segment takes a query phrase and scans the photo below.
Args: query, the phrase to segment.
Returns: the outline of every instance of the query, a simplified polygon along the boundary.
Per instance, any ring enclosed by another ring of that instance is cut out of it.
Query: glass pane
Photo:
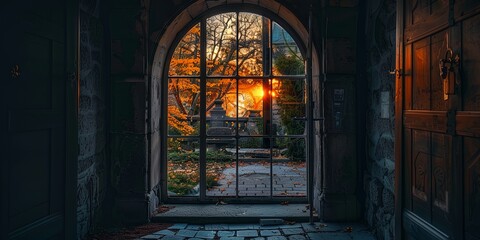
[[[270,196],[271,187],[270,148],[270,142],[268,138],[254,137],[239,138],[239,147],[238,154],[239,158],[238,175],[238,186],[239,196],[248,196],[252,197],[257,196]]]
[[[239,13],[239,42],[238,40],[239,47],[239,57],[238,61],[239,69],[239,76],[259,76],[263,75],[263,44],[267,44],[262,42],[263,26],[262,28],[264,18],[262,16],[250,13]]]
[[[247,119],[241,119],[245,121],[245,128],[241,128],[241,134],[252,136],[253,135],[261,135],[265,133],[264,128],[263,108],[264,108],[263,100],[264,94],[264,84],[262,79],[240,79],[238,86],[238,100],[239,116]]]
[[[170,136],[175,135],[189,136],[190,135],[199,135],[200,122],[199,120],[200,90],[199,79],[191,78],[170,78],[168,85],[168,133]]]
[[[207,75],[231,76],[235,75],[236,65],[237,44],[236,37],[236,13],[224,13],[226,14],[221,14],[211,17],[206,20],[207,42],[206,50],[207,64]]]
[[[273,157],[273,196],[306,196],[307,190],[306,154],[305,138],[275,138],[274,140]]]
[[[191,28],[178,44],[173,54],[170,62],[169,71],[169,76],[198,76],[200,73],[200,24],[196,24],[195,26]]]
[[[206,156],[206,182],[207,196],[221,196],[232,197],[236,196],[236,146],[236,140],[233,138],[207,138],[206,142],[208,146]]]
[[[237,89],[236,80],[226,79],[207,79],[207,91],[206,95],[207,101],[207,135],[214,136],[235,135],[236,127],[237,106],[236,87]]]
[[[288,79],[272,79],[272,86],[271,94],[272,98],[272,131],[274,135],[301,135],[305,134],[305,129],[306,123],[305,119],[306,115],[305,92],[305,81],[301,79],[290,80]]]
[[[305,70],[304,61],[299,48],[293,39],[281,26],[274,22],[272,25],[272,47],[273,69],[273,74],[278,76],[281,75],[305,75]]]
[[[199,196],[200,169],[199,166],[199,140],[191,138],[167,138],[167,145],[168,149],[167,156],[167,165],[168,177],[167,182],[168,196]]]

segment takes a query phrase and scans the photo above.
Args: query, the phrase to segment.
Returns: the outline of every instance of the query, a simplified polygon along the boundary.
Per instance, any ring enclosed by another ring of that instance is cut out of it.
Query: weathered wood
[[[405,58],[401,67],[405,69],[403,79],[405,84],[396,86],[404,89],[397,91],[403,94],[402,113],[396,112],[396,117],[402,117],[402,137],[396,139],[404,144],[395,151],[403,151],[403,155],[397,152],[396,156],[401,158],[402,175],[397,175],[398,185],[403,186],[400,194],[402,201],[402,239],[480,239],[480,79],[476,70],[480,68],[480,54],[478,50],[480,39],[480,0],[449,0],[427,1],[417,1],[405,1],[405,11],[400,11],[405,19],[404,34],[403,38],[397,38],[402,44],[396,47],[404,50]],[[449,95],[445,99],[443,81],[440,76],[439,61],[446,56],[447,49],[451,49],[454,57],[458,54],[460,61],[460,65],[455,65],[452,73],[449,77]]]
[[[476,0],[455,0],[455,8],[454,6],[455,14],[455,21],[460,21],[472,16],[477,15],[480,13],[480,1]]]
[[[425,110],[430,109],[430,97],[431,93],[430,86],[430,39],[426,38],[413,44],[413,69],[413,78],[412,82],[413,84],[412,89],[413,109],[420,110]]]
[[[439,229],[433,226],[423,219],[419,218],[416,214],[407,210],[403,212],[403,220],[405,224],[404,227],[405,229],[411,237],[406,238],[408,239],[443,240],[449,239],[449,237]]]
[[[412,198],[412,209],[415,214],[425,219],[431,219],[431,170],[431,158],[430,154],[431,142],[430,133],[426,131],[422,131],[414,130],[412,137],[412,167],[411,171],[412,175],[412,188],[411,192]]]
[[[452,233],[452,211],[455,211],[452,207],[452,173],[452,136],[446,135],[444,134],[432,133],[431,138],[432,144],[431,148],[432,176],[431,180],[432,184],[432,200],[431,204],[432,214],[432,224],[440,228],[450,236]]]
[[[464,178],[464,201],[465,215],[464,222],[465,220],[466,239],[480,239],[480,223],[479,219],[480,213],[480,147],[480,141],[478,138],[464,137],[464,144],[463,148],[465,173]]]
[[[480,77],[477,69],[480,69],[480,54],[479,50],[480,36],[480,13],[479,15],[466,20],[462,23],[463,29],[462,28],[463,41],[462,39],[463,47],[461,54],[463,72],[462,76],[463,94],[463,110],[470,111],[480,111]]]
[[[479,137],[480,137],[480,112],[473,112],[469,111],[471,112],[457,112],[456,119],[456,134],[464,136]]]
[[[404,37],[404,41],[408,43],[412,42],[435,33],[443,29],[448,26],[448,0],[431,1],[425,0],[420,0],[416,1],[406,1],[405,10],[406,19],[405,24],[406,22]]]
[[[409,110],[411,110],[413,105],[412,100],[412,84],[413,79],[412,64],[412,44],[409,44],[405,46],[405,51],[404,56],[405,54],[404,62],[405,60],[404,71],[404,91],[403,89],[404,95],[404,109]]]
[[[404,157],[403,146],[403,138],[402,134],[403,130],[403,123],[404,93],[403,95],[405,78],[404,80],[402,73],[404,68],[403,65],[405,59],[403,39],[404,17],[403,10],[404,12],[404,0],[397,0],[397,6],[396,41],[396,61],[395,66],[400,74],[397,74],[395,89],[395,127],[395,143],[394,147],[395,151],[395,196],[395,236],[399,239],[403,239],[403,223],[402,212],[404,208],[404,203],[403,198],[405,189],[410,188],[410,182],[407,182],[407,185],[402,181],[405,169],[403,162]]]
[[[404,125],[406,128],[422,130],[434,132],[445,133],[447,132],[447,112],[443,111],[429,111],[409,110],[404,111]]]

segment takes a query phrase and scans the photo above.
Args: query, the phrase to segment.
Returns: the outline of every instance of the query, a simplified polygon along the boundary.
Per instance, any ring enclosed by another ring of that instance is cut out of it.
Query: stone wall
[[[147,86],[149,76],[147,66],[148,61],[146,39],[148,39],[148,18],[149,0],[139,1],[112,1],[109,10],[109,15],[111,39],[111,62],[110,75],[111,81],[109,86],[111,94],[110,148],[112,149],[111,156],[111,187],[113,201],[112,224],[132,224],[148,222],[151,211],[157,204],[156,195],[150,191],[153,187],[147,181],[150,171],[148,150],[149,136],[147,125],[149,121],[147,115],[149,103],[147,98],[148,94]]]
[[[105,85],[104,30],[100,15],[100,1],[92,0],[80,1],[80,94],[78,120],[79,127],[78,132],[79,151],[78,162],[77,214],[77,221],[78,239],[82,238],[91,231],[102,214],[101,207],[106,195],[107,174],[106,167],[106,129],[105,125],[106,117],[106,102]]]
[[[365,184],[364,189],[366,196],[365,217],[378,239],[394,239],[394,109],[395,77],[387,72],[395,68],[395,44],[396,10],[396,1],[368,0],[367,6],[366,25],[365,33],[366,45],[365,53],[368,60],[367,75],[368,87],[367,91],[366,134],[366,162],[364,180]]]

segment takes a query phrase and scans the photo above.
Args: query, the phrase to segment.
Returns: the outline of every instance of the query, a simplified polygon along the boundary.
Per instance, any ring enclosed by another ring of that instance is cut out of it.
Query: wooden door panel
[[[13,231],[22,226],[46,216],[49,214],[49,184],[51,157],[50,149],[51,133],[49,129],[39,131],[34,131],[22,132],[11,134],[9,148],[11,153],[16,156],[10,158],[9,164],[10,168],[9,175],[9,198],[10,202],[9,209],[9,215],[10,223],[9,230]]]
[[[464,145],[463,149],[465,162],[464,161],[465,171],[464,187],[465,215],[465,229],[467,233],[467,238],[471,239],[480,238],[480,139],[478,138],[464,137]]]
[[[405,110],[404,113],[404,117],[403,121],[406,128],[413,129],[429,131],[433,132],[446,133],[448,121],[447,120],[447,112],[441,111],[436,111],[414,110]]]
[[[464,136],[479,137],[480,137],[480,112],[469,112],[461,111],[456,114],[456,134]]]
[[[443,81],[439,73],[439,59],[445,57],[446,47],[447,42],[446,37],[446,31],[442,31],[431,36],[431,41],[430,50],[431,48],[430,57],[430,78],[431,100],[431,105],[430,109],[438,111],[446,111],[448,107],[448,102],[444,98]]]
[[[430,87],[430,42],[428,38],[416,42],[413,45],[413,66],[412,70],[413,74],[413,80],[412,78],[413,86],[412,96],[413,104],[413,109],[418,110],[430,110],[430,94],[431,96]]]
[[[467,17],[473,14],[477,14],[480,9],[480,1],[476,0],[455,0],[455,9],[454,7],[455,13],[455,18],[459,20],[460,19]]]
[[[463,71],[463,76],[462,80],[463,84],[463,110],[468,111],[480,111],[480,76],[478,72],[480,68],[479,43],[480,43],[480,14],[464,21],[463,22],[463,26],[462,33],[463,37],[462,64],[464,69],[472,69],[469,71]]]
[[[397,63],[404,71],[400,83],[403,105],[396,103],[403,111],[397,112],[397,117],[401,116],[402,130],[396,140],[403,145],[397,149],[397,155],[403,158],[397,181],[403,190],[398,193],[402,195],[401,208],[397,208],[397,213],[402,213],[401,218],[403,222],[401,229],[397,229],[397,233],[403,233],[402,239],[480,239],[480,78],[477,70],[480,69],[480,54],[478,50],[480,39],[480,0],[464,0],[452,1],[406,0],[399,3],[401,18],[399,26],[403,30],[398,36],[398,41],[403,41],[398,47],[403,50]],[[443,81],[440,76],[439,63],[449,48],[460,57],[460,64],[455,66],[455,71],[448,76],[455,84],[455,92],[446,99],[444,94]]]
[[[405,0],[405,30],[404,34],[406,42],[413,41],[427,35],[433,31],[443,26],[448,24],[448,9],[449,0]]]
[[[429,180],[431,177],[431,167],[430,150],[431,146],[430,137],[430,133],[425,131],[414,130],[412,138],[412,187],[411,191],[412,197],[412,209],[414,213],[423,218],[429,220],[431,219],[430,202],[431,183]]]
[[[432,186],[432,225],[441,229],[445,232],[451,234],[452,223],[450,201],[452,198],[452,166],[451,159],[452,141],[453,137],[445,134],[432,133],[432,176],[431,180]]]
[[[405,160],[403,162],[403,166],[405,170],[404,173],[404,180],[403,191],[408,194],[403,194],[404,206],[404,208],[410,211],[413,211],[412,196],[411,192],[412,192],[414,185],[413,187],[412,181],[413,177],[412,172],[412,134],[413,130],[407,128],[404,131],[403,145],[404,151]]]
[[[2,93],[7,101],[1,112],[7,116],[2,128],[6,135],[3,153],[6,158],[2,163],[2,167],[8,168],[2,196],[2,210],[8,215],[5,226],[9,239],[64,239],[65,206],[66,132],[66,113],[65,96],[67,76],[66,69],[65,41],[66,36],[65,17],[65,4],[61,1],[52,0],[32,3],[28,1],[7,5],[12,23],[5,29],[10,37],[5,40],[8,46],[5,57],[9,67],[18,66],[19,73],[17,77],[4,78]]]
[[[413,104],[412,89],[413,91],[413,75],[412,68],[413,70],[412,52],[413,44],[409,44],[404,47],[404,56],[405,61],[404,66],[404,101],[404,109],[407,110],[412,110]]]

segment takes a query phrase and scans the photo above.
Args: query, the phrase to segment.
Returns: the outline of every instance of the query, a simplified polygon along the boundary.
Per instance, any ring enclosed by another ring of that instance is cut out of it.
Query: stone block
[[[261,236],[277,236],[281,235],[281,232],[278,230],[261,230],[260,233]]]
[[[257,230],[240,230],[238,231],[237,232],[237,236],[240,237],[258,237],[258,233]]]

